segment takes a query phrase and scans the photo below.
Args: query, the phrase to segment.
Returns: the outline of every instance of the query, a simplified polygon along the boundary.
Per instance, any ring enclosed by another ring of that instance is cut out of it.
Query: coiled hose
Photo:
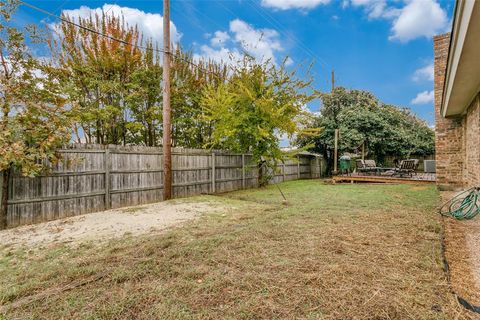
[[[469,189],[462,192],[443,204],[440,208],[440,214],[447,216],[452,217],[458,220],[466,220],[471,219],[480,214],[480,187],[474,187]]]

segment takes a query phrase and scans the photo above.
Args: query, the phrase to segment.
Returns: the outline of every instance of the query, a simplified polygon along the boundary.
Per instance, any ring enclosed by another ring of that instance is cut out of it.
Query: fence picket
[[[9,186],[7,225],[11,227],[45,221],[109,209],[162,201],[163,178],[162,173],[162,151],[157,147],[82,145],[78,144],[59,150],[64,160],[54,168],[50,174],[32,178],[21,177],[17,172],[12,175]],[[172,157],[174,198],[201,194],[223,192],[255,187],[258,183],[256,164],[251,162],[252,156],[248,154],[235,154],[219,150],[211,151],[206,150],[173,148]],[[273,180],[277,182],[317,176],[312,169],[316,157],[309,155],[300,155],[296,160],[287,160],[282,165],[282,170],[276,174]]]

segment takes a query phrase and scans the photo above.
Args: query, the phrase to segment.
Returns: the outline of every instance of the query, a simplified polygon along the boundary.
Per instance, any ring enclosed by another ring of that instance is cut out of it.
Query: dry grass
[[[445,255],[449,265],[452,287],[459,296],[465,299],[470,303],[478,307],[480,304],[480,219],[458,221],[451,218],[444,217],[443,221],[445,233]],[[452,192],[442,192],[442,200],[445,201],[456,195]]]
[[[458,305],[451,294],[442,267],[439,237],[440,225],[434,210],[438,196],[434,187],[354,185],[325,185],[317,181],[296,181],[281,185],[289,201],[287,206],[281,204],[281,197],[275,187],[226,194],[223,200],[230,210],[206,215],[199,220],[160,235],[128,237],[101,245],[88,243],[74,249],[62,245],[34,250],[16,250],[2,249],[0,257],[0,301],[9,319],[45,318],[160,319],[467,319],[472,317]],[[73,288],[71,283],[82,283]]]

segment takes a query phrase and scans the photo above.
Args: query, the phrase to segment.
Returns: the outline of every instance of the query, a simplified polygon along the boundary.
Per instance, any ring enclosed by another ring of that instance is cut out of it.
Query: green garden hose
[[[442,215],[452,217],[458,220],[466,220],[471,219],[480,214],[480,187],[473,187],[457,195],[445,203],[440,207],[440,212]]]

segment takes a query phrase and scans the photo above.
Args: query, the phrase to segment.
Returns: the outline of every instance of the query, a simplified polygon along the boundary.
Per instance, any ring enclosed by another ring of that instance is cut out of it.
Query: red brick
[[[444,118],[440,113],[450,41],[450,34],[445,34],[434,37],[434,76],[435,114],[435,131],[437,184],[440,189],[455,189],[474,186],[480,184],[480,95],[478,95],[467,109],[466,113],[458,117],[448,118]]]

